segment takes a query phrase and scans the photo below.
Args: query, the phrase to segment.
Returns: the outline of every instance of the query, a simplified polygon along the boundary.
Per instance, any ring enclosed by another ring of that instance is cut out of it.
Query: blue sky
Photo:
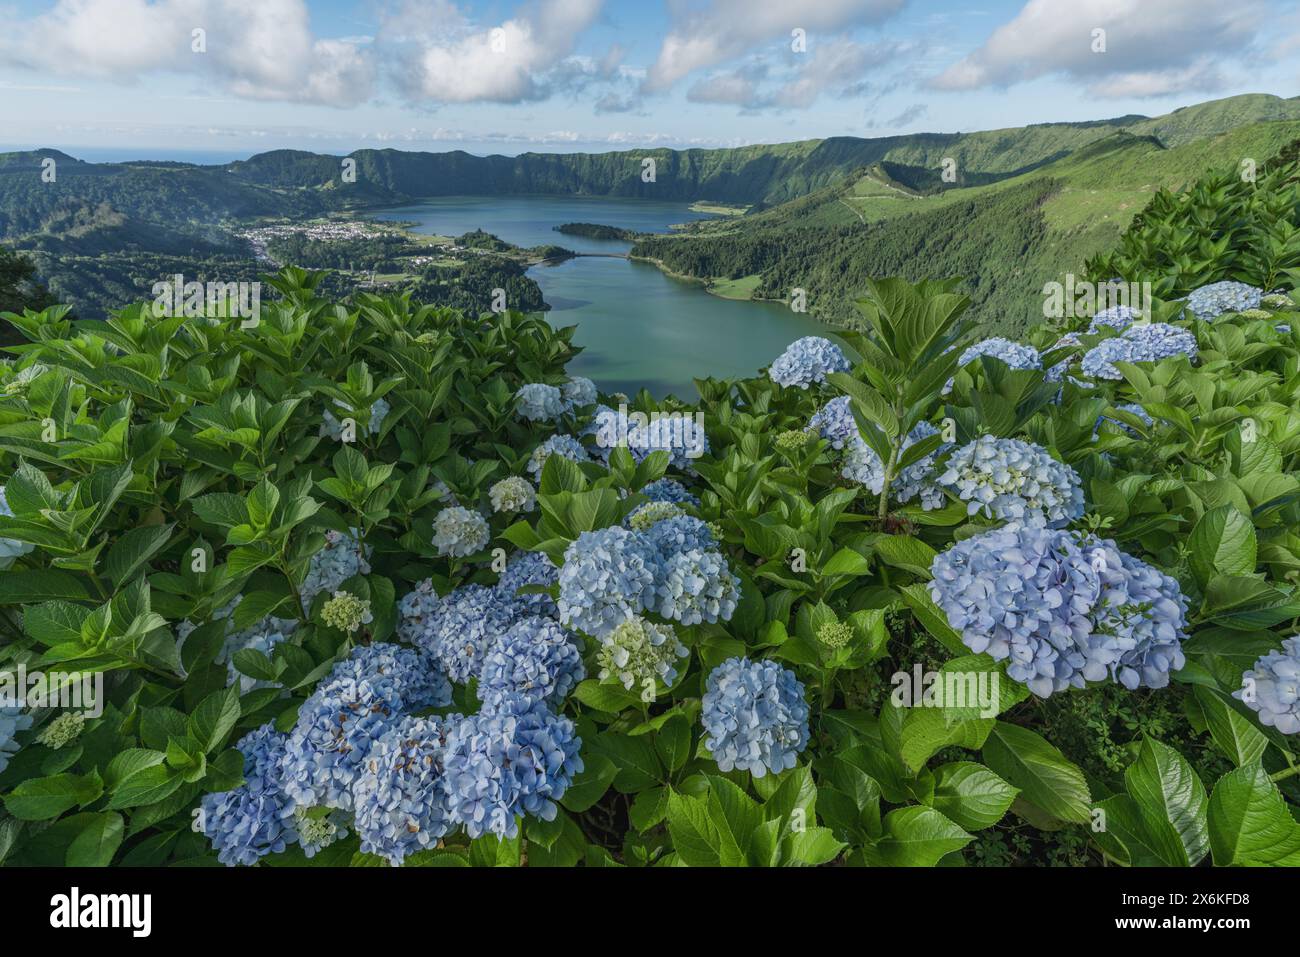
[[[0,0],[0,146],[54,146],[76,153],[244,155],[281,146],[340,153],[367,146],[502,153],[622,149],[644,146],[727,146],[841,135],[875,136],[922,131],[948,132],[1141,113],[1152,115],[1204,100],[1246,92],[1300,95],[1300,13],[1284,0],[982,0],[967,4],[943,0],[499,0],[461,3],[445,0]]]

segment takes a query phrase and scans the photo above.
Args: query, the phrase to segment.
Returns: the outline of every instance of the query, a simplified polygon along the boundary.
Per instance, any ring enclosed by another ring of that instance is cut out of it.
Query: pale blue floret
[[[435,590],[431,579],[425,579],[419,583],[398,602],[399,619],[396,628],[399,639],[410,644],[420,644],[426,635],[432,621],[440,605],[441,601]]]
[[[576,638],[548,617],[533,616],[517,622],[499,636],[489,649],[482,667],[477,687],[478,694],[485,707],[492,708],[502,697],[518,695],[535,698],[556,709],[586,675]]]
[[[432,654],[453,682],[464,683],[478,675],[488,648],[497,635],[531,612],[528,604],[496,587],[468,584],[456,589],[444,597],[437,610],[429,620],[419,640],[420,646]]]
[[[777,774],[794,767],[809,738],[809,710],[802,685],[791,671],[769,660],[753,661],[737,656],[725,661],[713,669],[707,678],[701,720],[706,735],[705,744],[720,769],[726,773],[736,768],[762,778],[769,772]]]
[[[527,586],[551,586],[558,582],[559,570],[543,552],[522,552],[510,557],[498,583],[498,589],[505,599],[512,599],[530,614],[554,617],[558,612],[555,603],[550,595],[538,592],[518,594],[518,589]]]
[[[668,502],[676,504],[687,504],[698,507],[700,503],[699,499],[691,493],[679,481],[669,478],[662,478],[646,485],[640,492],[653,502]]]
[[[1300,636],[1283,639],[1281,650],[1270,651],[1255,662],[1254,667],[1242,674],[1242,688],[1232,694],[1257,713],[1261,724],[1288,735],[1300,734]]]
[[[294,821],[295,802],[285,788],[283,764],[287,736],[275,731],[272,724],[268,723],[249,733],[236,745],[244,758],[243,771],[245,783],[232,790],[204,795],[196,812],[195,829],[206,836],[218,854],[218,860],[228,866],[250,866],[266,855],[281,852],[298,839]]]
[[[444,759],[444,781],[452,820],[463,825],[470,839],[488,833],[508,839],[518,836],[518,818],[528,813],[550,822],[557,814],[556,804],[584,765],[579,754],[581,744],[572,721],[549,711],[539,700],[507,695],[490,708],[455,724],[449,734]]]
[[[643,534],[654,550],[665,560],[676,553],[696,550],[713,551],[718,548],[718,543],[712,531],[705,522],[695,517],[686,515],[678,515],[654,523]]]
[[[1054,459],[1046,449],[1020,440],[985,435],[953,452],[942,475],[938,476],[937,483],[967,503],[968,514],[980,513],[989,518],[1055,526],[1065,525],[1083,515],[1084,501],[1080,477],[1071,467]]]
[[[383,856],[392,866],[400,866],[409,854],[432,847],[454,827],[443,779],[445,749],[449,730],[465,719],[460,714],[439,718],[402,718],[385,731],[372,745],[362,764],[355,786],[355,824],[362,852]]]
[[[516,409],[519,415],[526,420],[547,422],[556,420],[569,408],[560,389],[555,386],[539,383],[530,383],[522,386],[516,393]]]
[[[852,367],[838,346],[823,337],[809,336],[794,341],[772,364],[769,371],[770,378],[779,385],[803,389],[824,382],[827,374],[834,372],[847,372]]]
[[[809,422],[809,428],[817,431],[821,438],[827,441],[834,450],[842,450],[854,440],[859,438],[858,428],[852,412],[850,396],[839,396],[829,401],[813,415]]]
[[[441,510],[434,518],[432,543],[440,556],[465,557],[475,554],[485,548],[491,539],[490,527],[485,517],[475,511],[459,506],[452,506]]]
[[[364,575],[370,573],[369,556],[372,548],[362,545],[355,529],[346,534],[330,529],[325,532],[325,543],[322,549],[311,557],[307,573],[299,589],[304,611],[308,611],[315,596],[321,592],[334,593],[347,579],[357,575]]]
[[[590,456],[579,440],[570,435],[557,434],[547,438],[531,454],[526,469],[533,475],[535,480],[540,482],[541,474],[547,459],[552,454],[558,454],[576,463],[591,461]]]
[[[734,613],[740,593],[740,580],[731,571],[724,556],[720,552],[696,550],[675,553],[662,560],[657,574],[651,609],[663,617],[677,621],[686,626],[707,622],[728,621]]]
[[[579,376],[574,376],[562,388],[562,396],[569,409],[573,410],[598,403],[598,393],[597,388],[591,379]]]
[[[1192,292],[1187,299],[1188,307],[1197,318],[1206,321],[1212,321],[1225,313],[1236,312],[1259,308],[1264,294],[1263,290],[1240,282],[1224,280],[1200,287]]]
[[[643,536],[619,526],[582,533],[566,550],[559,577],[560,593],[558,604],[561,622],[595,637],[602,637],[624,620],[650,608],[654,601],[658,555]]]
[[[1117,305],[1097,312],[1091,319],[1087,330],[1088,334],[1096,334],[1106,329],[1111,329],[1123,331],[1131,326],[1136,320],[1140,319],[1142,314],[1138,310],[1126,305]]]
[[[891,493],[898,503],[908,503],[919,497],[923,508],[927,510],[941,508],[946,500],[942,489],[937,483],[935,464],[938,458],[951,448],[951,443],[942,443],[938,449],[904,468],[895,478],[891,486]],[[884,482],[884,468],[878,455],[859,435],[849,443],[841,473],[843,477],[862,486],[877,495],[882,491]],[[917,443],[940,432],[931,423],[921,422],[912,429],[904,440],[901,451],[905,451]]]
[[[692,471],[693,460],[709,452],[709,440],[702,426],[688,415],[665,415],[652,418],[644,425],[633,425],[627,431],[627,448],[637,462],[641,462],[654,451],[666,451],[669,456],[669,466],[680,471]]]
[[[1189,332],[1164,322],[1129,327],[1121,336],[1104,340],[1085,354],[1081,364],[1082,371],[1090,377],[1117,380],[1124,378],[1114,363],[1121,361],[1133,363],[1155,362],[1178,355],[1187,355],[1194,360],[1198,351],[1195,337]]]
[[[1041,357],[1037,350],[1031,346],[1000,337],[993,337],[974,344],[965,349],[959,359],[959,366],[964,366],[980,357],[986,356],[1000,360],[1012,369],[1021,370],[1041,369]]]

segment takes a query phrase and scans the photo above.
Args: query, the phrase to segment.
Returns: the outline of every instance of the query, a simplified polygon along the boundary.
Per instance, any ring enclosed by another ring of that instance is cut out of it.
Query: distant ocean
[[[43,143],[42,147],[55,148],[76,158],[90,162],[108,163],[136,160],[172,161],[206,165],[223,165],[232,161],[248,159],[255,151],[210,151],[141,147],[112,148],[85,146],[66,146],[59,144]],[[37,148],[29,145],[0,145],[0,152],[25,151]]]

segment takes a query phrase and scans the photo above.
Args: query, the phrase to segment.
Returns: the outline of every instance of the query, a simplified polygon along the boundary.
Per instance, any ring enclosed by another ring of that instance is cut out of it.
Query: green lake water
[[[568,367],[572,373],[590,377],[605,391],[635,392],[644,386],[659,397],[671,393],[688,399],[697,397],[692,378],[748,376],[770,363],[794,339],[824,331],[818,322],[776,303],[725,300],[708,294],[700,285],[667,276],[653,266],[620,258],[584,256],[555,265],[539,265],[530,270],[551,309],[545,316],[555,326],[578,325],[574,341],[585,349]],[[498,196],[490,197],[444,197],[382,211],[381,218],[414,222],[418,232],[454,236],[479,228],[524,248],[551,242],[579,252],[625,253],[631,246],[625,242],[592,240],[553,232],[553,226],[570,222],[590,222],[642,231],[667,232],[671,225],[704,217],[684,204],[588,197]]]

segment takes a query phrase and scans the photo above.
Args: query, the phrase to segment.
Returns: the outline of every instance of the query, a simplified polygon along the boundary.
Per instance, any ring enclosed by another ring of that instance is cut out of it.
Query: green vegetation
[[[636,231],[612,226],[590,223],[567,223],[553,227],[555,231],[567,235],[571,235],[600,240],[615,240],[634,241],[639,235]]]

